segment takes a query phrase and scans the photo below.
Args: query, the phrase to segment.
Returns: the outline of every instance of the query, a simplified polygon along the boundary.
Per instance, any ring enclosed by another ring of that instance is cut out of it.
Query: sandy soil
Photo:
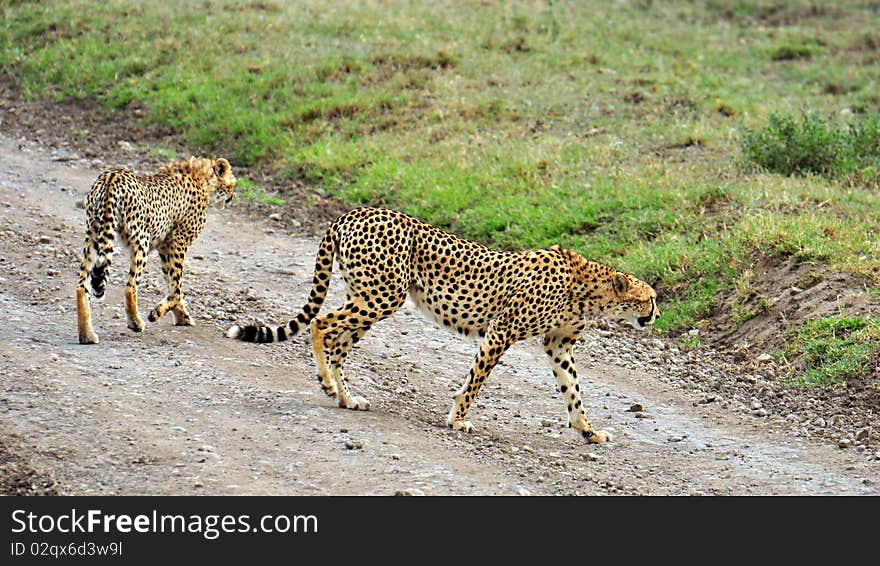
[[[86,212],[78,207],[98,173],[97,163],[47,148],[31,140],[0,136],[0,474],[4,492],[92,494],[394,494],[398,492],[475,495],[614,494],[878,494],[877,428],[855,409],[833,412],[821,398],[788,393],[774,382],[772,373],[712,362],[711,352],[697,356],[644,333],[597,329],[576,349],[588,413],[594,425],[616,435],[610,445],[589,445],[564,426],[566,410],[537,340],[528,340],[509,350],[469,414],[478,432],[466,434],[445,429],[445,415],[476,350],[473,344],[434,326],[408,305],[392,318],[378,324],[355,349],[348,364],[351,388],[371,400],[371,412],[338,409],[319,389],[306,335],[276,346],[246,344],[226,339],[222,333],[232,322],[285,322],[307,296],[318,238],[289,228],[285,220],[257,219],[240,207],[212,212],[205,232],[190,251],[184,286],[197,327],[174,327],[168,317],[137,335],[126,329],[121,297],[127,260],[124,249],[116,255],[105,302],[93,308],[100,345],[82,346],[76,340],[74,288]],[[142,291],[142,313],[160,300],[164,289],[156,256],[151,256]],[[327,306],[338,304],[341,286],[336,278]],[[824,429],[837,425],[834,435],[813,434],[819,417]]]

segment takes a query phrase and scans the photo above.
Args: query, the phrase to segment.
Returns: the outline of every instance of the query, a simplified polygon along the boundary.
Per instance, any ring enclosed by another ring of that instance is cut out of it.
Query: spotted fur
[[[142,176],[125,169],[104,171],[93,184],[88,197],[86,235],[77,290],[77,307],[79,342],[83,344],[98,343],[98,338],[92,326],[88,288],[98,301],[103,298],[115,240],[117,235],[130,250],[131,263],[125,294],[125,305],[129,328],[137,332],[145,328],[137,307],[137,287],[149,251],[158,250],[169,291],[167,298],[149,313],[148,319],[154,323],[169,310],[173,311],[176,325],[193,325],[181,289],[181,279],[187,250],[200,234],[205,224],[208,206],[213,199],[227,203],[233,199],[236,180],[226,159],[190,159],[169,163],[154,173]]]
[[[284,341],[309,327],[319,380],[325,392],[347,408],[368,410],[370,402],[347,391],[342,368],[352,345],[362,338],[373,324],[392,315],[410,296],[419,308],[438,323],[461,334],[482,338],[478,353],[466,380],[456,395],[447,422],[452,429],[473,430],[465,415],[486,379],[505,351],[515,342],[540,334],[568,409],[569,423],[591,443],[611,440],[607,432],[594,430],[586,417],[571,349],[590,318],[603,317],[627,322],[642,330],[659,316],[654,289],[642,281],[557,246],[546,249],[517,252],[498,251],[458,237],[402,213],[384,209],[360,208],[340,216],[324,235],[317,254],[313,284],[308,302],[294,319],[282,327],[232,326],[226,336],[252,342]],[[346,284],[347,301],[340,309],[318,317],[329,287],[334,255]]]

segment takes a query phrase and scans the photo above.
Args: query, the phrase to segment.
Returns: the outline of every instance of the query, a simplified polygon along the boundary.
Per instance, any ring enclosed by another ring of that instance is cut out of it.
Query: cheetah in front
[[[648,284],[605,265],[586,260],[576,253],[556,246],[547,249],[517,252],[499,251],[452,235],[403,213],[386,209],[358,208],[339,217],[324,235],[317,254],[313,284],[307,304],[291,322],[276,328],[261,326],[232,326],[226,336],[250,342],[283,342],[309,326],[320,386],[344,408],[367,410],[370,402],[348,392],[342,368],[352,345],[362,338],[373,324],[392,315],[410,297],[430,318],[458,333],[482,339],[475,361],[455,399],[446,421],[450,428],[471,432],[474,428],[466,416],[481,387],[505,351],[515,342],[542,334],[544,347],[568,410],[569,424],[591,443],[611,441],[610,434],[593,428],[586,416],[572,352],[573,345],[591,318],[602,317],[626,322],[642,330],[659,316],[655,292]],[[347,301],[340,309],[318,317],[329,286],[335,256],[346,284]]]

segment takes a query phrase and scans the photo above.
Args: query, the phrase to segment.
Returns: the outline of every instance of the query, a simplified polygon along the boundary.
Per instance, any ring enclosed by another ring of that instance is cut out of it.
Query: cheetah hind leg
[[[146,263],[145,258],[145,252],[146,246],[139,243],[131,242],[131,265],[129,273],[129,280],[125,290],[125,308],[128,322],[127,324],[128,328],[136,332],[142,332],[144,328],[144,323],[140,316],[138,308],[138,285],[142,271]]]
[[[364,327],[344,332],[339,337],[337,347],[330,359],[330,365],[334,379],[337,385],[337,390],[342,393],[339,397],[339,405],[346,408],[354,410],[370,410],[370,403],[366,398],[349,393],[345,384],[347,378],[343,370],[345,360],[352,346],[364,336],[369,328],[369,324]]]

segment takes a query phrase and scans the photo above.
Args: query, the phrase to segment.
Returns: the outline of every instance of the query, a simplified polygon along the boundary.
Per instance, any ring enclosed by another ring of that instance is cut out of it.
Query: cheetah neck
[[[563,250],[568,257],[571,270],[571,292],[572,298],[579,306],[578,310],[584,315],[601,314],[611,305],[615,302],[616,298],[612,288],[613,275],[618,272],[613,268],[604,264],[587,260],[575,252]]]

